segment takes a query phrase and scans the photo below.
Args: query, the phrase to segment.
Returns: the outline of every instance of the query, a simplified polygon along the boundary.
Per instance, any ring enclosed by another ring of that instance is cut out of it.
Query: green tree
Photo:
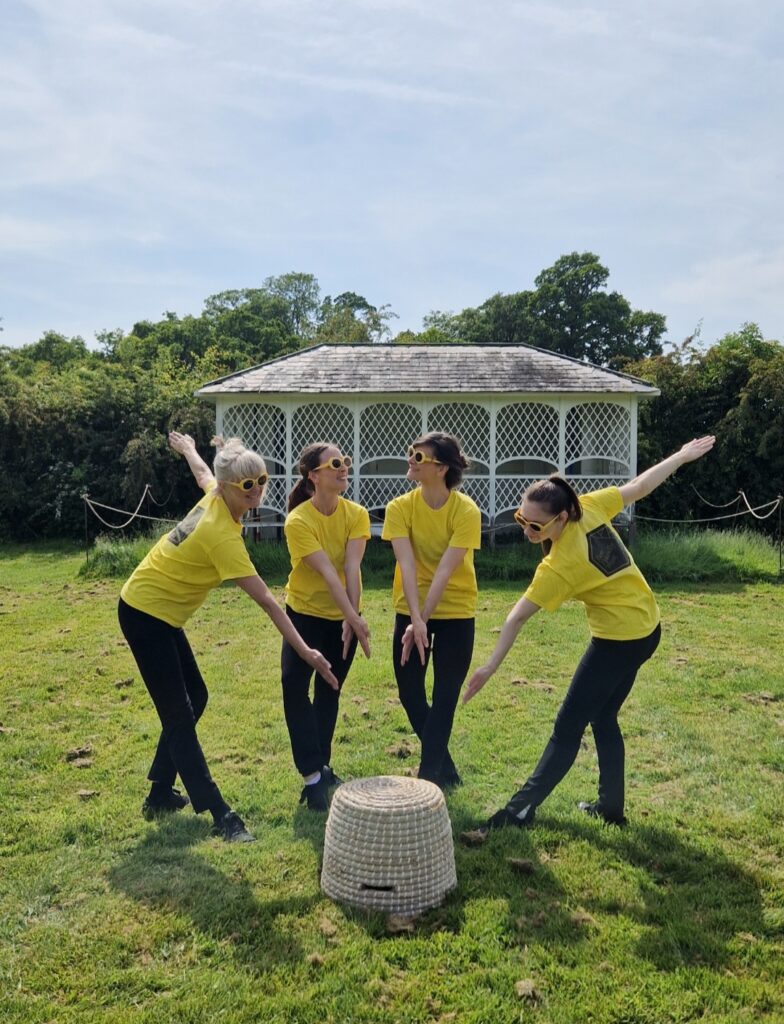
[[[321,305],[319,326],[314,339],[318,343],[336,344],[345,343],[354,343],[377,344],[388,340],[391,333],[389,321],[398,317],[387,304],[378,307],[371,305],[365,297],[353,292],[344,292],[334,298],[326,296]]]
[[[661,340],[666,328],[665,318],[661,314],[633,310],[621,293],[604,291],[609,273],[594,254],[573,252],[558,259],[555,264],[538,275],[528,306],[532,327],[531,344],[600,365],[618,366],[626,360],[659,355],[662,351]]]

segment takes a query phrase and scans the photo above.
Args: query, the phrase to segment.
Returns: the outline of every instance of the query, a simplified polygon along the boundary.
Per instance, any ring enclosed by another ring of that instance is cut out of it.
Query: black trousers
[[[455,781],[459,777],[448,748],[455,711],[461,687],[467,675],[473,652],[475,619],[431,619],[427,624],[429,646],[425,652],[425,666],[421,664],[419,653],[414,647],[405,665],[401,665],[402,637],[411,620],[409,616],[396,614],[393,641],[393,665],[399,696],[414,731],[421,741],[422,750],[418,776],[443,786]],[[428,703],[425,687],[425,675],[432,655],[433,679],[432,701]]]
[[[339,706],[339,692],[332,689],[284,640],[281,653],[281,671],[284,711],[296,769],[304,776],[311,775],[331,763],[331,750]],[[332,671],[342,686],[348,674],[356,652],[357,638],[353,637],[345,660],[342,655],[342,622],[299,613],[287,606],[286,613],[306,643],[321,652],[331,664]],[[311,678],[315,675],[313,700],[309,695]]]
[[[556,718],[552,735],[535,769],[523,787],[512,798],[507,805],[509,811],[524,820],[550,793],[568,772],[576,758],[585,729],[590,724],[594,735],[599,765],[599,806],[607,817],[622,818],[624,806],[625,747],[617,719],[621,707],[631,691],[639,668],[653,655],[660,641],[661,631],[659,625],[646,638],[624,641],[592,638],[577,668]]]
[[[196,813],[221,805],[222,799],[219,789],[212,779],[196,733],[196,724],[206,707],[208,696],[207,689],[183,629],[173,627],[157,618],[133,608],[120,599],[118,609],[119,622],[160,719],[162,730],[148,777],[150,781],[171,787],[178,773]]]

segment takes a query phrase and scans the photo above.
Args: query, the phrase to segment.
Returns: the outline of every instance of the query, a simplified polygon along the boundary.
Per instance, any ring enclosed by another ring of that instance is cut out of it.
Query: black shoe
[[[240,816],[235,811],[229,810],[224,815],[213,827],[213,834],[220,835],[226,842],[235,843],[247,843],[255,841],[255,837],[249,832]]]
[[[489,836],[490,832],[504,827],[523,828],[531,827],[534,821],[534,812],[532,811],[522,820],[513,814],[505,807],[494,814],[482,825],[474,829],[466,831],[460,834],[460,838],[463,843],[470,846],[478,846],[483,844]]]
[[[329,765],[323,767],[321,772],[322,776],[322,780],[325,780],[328,788],[336,788],[344,784],[344,780],[335,774],[334,770]]]
[[[181,810],[190,804],[190,799],[175,789],[172,789],[161,798],[153,799],[150,795],[145,799],[142,806],[142,815],[146,820],[151,821],[161,816]]]
[[[442,777],[440,784],[441,789],[445,791],[454,789],[463,785],[463,780],[456,770]]]
[[[328,784],[323,772],[318,782],[303,787],[299,802],[301,804],[306,802],[308,810],[319,812],[325,812],[329,810],[328,793]]]
[[[610,815],[606,814],[601,808],[597,802],[588,802],[582,801],[578,803],[578,809],[585,813],[590,817],[597,818],[603,821],[607,824],[612,824],[623,828],[628,823],[626,817],[622,815],[618,816]]]

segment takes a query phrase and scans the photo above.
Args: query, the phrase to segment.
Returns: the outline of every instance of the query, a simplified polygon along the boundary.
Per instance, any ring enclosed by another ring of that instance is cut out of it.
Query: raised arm
[[[169,445],[172,449],[185,457],[192,472],[197,484],[202,490],[207,491],[214,483],[213,473],[198,453],[193,438],[187,434],[182,434],[176,431],[171,431],[168,436]]]
[[[657,464],[649,468],[619,489],[625,506],[633,503],[648,495],[673,474],[683,465],[696,460],[700,458],[712,449],[715,443],[715,436],[709,435],[686,443],[676,452]]]
[[[339,690],[339,683],[331,671],[331,665],[321,652],[308,646],[284,611],[277,602],[268,587],[259,575],[234,579],[236,584],[261,607],[287,642],[291,645],[298,655],[307,663],[335,690]]]
[[[337,571],[324,550],[320,550],[307,556],[303,560],[308,566],[321,574],[325,581],[335,602],[342,612],[345,620],[354,632],[366,657],[370,657],[369,632],[369,627],[356,608],[340,579]],[[358,604],[358,589],[356,599]]]
[[[472,698],[498,669],[512,646],[523,625],[535,614],[541,607],[523,596],[515,605],[508,615],[492,654],[486,663],[474,671],[465,686],[462,700],[464,704]]]

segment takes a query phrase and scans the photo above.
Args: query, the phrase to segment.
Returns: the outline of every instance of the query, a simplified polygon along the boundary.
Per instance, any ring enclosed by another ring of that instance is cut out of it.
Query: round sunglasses
[[[424,463],[432,463],[438,465],[443,465],[441,461],[429,456],[423,451],[414,449],[412,446],[408,448],[407,458],[413,460],[416,464],[420,465]]]
[[[329,468],[335,470],[339,470],[343,468],[349,469],[352,465],[353,461],[351,457],[347,455],[337,457],[332,457],[320,465],[315,467],[313,471],[318,471],[325,468]]]
[[[529,528],[533,532],[538,534],[543,532],[551,526],[559,517],[561,513],[557,513],[552,519],[545,523],[541,523],[534,521],[530,521],[523,516],[521,510],[517,509],[514,513],[514,520],[524,529]]]
[[[261,474],[256,478],[246,478],[238,482],[230,481],[225,481],[228,483],[247,492],[253,489],[255,486],[264,487],[267,483],[269,479],[269,474],[265,472]]]

